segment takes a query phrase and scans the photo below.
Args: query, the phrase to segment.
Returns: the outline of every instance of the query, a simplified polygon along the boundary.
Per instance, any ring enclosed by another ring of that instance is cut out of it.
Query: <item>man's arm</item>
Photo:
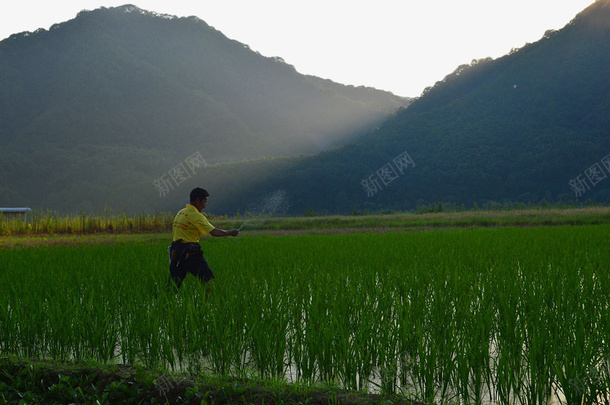
[[[239,231],[238,229],[226,230],[225,230],[218,228],[214,228],[210,233],[212,236],[219,237],[233,236],[234,237],[238,235]]]

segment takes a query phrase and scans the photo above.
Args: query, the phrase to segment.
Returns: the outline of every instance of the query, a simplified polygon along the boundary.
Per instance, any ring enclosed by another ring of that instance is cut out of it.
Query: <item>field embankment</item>
[[[602,206],[579,208],[537,208],[502,210],[478,210],[451,212],[413,213],[408,212],[384,214],[317,216],[278,216],[252,215],[231,217],[206,214],[214,225],[225,229],[236,228],[242,229],[247,233],[275,233],[280,234],[293,233],[330,233],[402,231],[422,231],[440,228],[499,227],[519,227],[604,224],[610,223],[610,207]],[[25,221],[18,217],[4,216],[0,213],[0,245],[11,237],[46,237],[53,235],[79,236],[130,234],[169,233],[175,213],[142,214],[134,216],[106,213],[99,215],[62,215],[51,212],[46,213],[36,212]],[[85,242],[97,239],[85,238]],[[97,241],[104,243],[103,237]]]
[[[406,400],[397,396],[370,394],[362,392],[352,392],[332,386],[309,387],[277,381],[249,380],[207,375],[195,376],[121,365],[101,365],[93,363],[82,363],[30,360],[7,357],[0,359],[0,400],[6,404],[62,404],[66,403],[81,404],[186,404],[192,405],[233,404],[291,404],[326,405],[330,404],[363,405],[381,404],[390,405],[421,405],[420,403]]]

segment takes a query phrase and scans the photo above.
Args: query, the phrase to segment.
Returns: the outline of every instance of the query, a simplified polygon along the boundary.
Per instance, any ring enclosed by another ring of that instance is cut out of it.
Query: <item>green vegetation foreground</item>
[[[607,270],[610,254],[606,244],[610,225],[447,230],[423,233],[407,233],[238,237],[237,241],[212,239],[203,242],[205,255],[217,265],[215,289],[206,297],[198,281],[188,278],[178,294],[167,288],[167,241],[146,240],[133,244],[27,247],[0,250],[0,356],[139,365],[200,375],[208,373],[242,378],[285,379],[311,385],[328,380],[348,389],[395,393],[419,400],[481,402],[484,398],[505,403],[544,403],[554,395],[564,396],[568,403],[610,403],[610,353],[606,340],[610,333],[610,274]]]

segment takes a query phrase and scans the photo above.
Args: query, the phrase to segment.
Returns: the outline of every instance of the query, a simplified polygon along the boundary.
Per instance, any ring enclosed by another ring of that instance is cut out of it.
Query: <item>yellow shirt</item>
[[[178,212],[174,220],[172,229],[173,241],[181,240],[186,243],[193,242],[198,242],[201,235],[205,236],[209,234],[215,227],[209,223],[208,219],[202,214],[192,204],[187,204],[186,207]]]

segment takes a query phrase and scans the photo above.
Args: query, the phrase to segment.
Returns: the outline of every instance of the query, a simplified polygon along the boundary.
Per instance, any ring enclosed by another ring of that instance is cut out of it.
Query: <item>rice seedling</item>
[[[0,250],[0,355],[59,360],[91,360],[102,364],[123,363],[191,372],[290,380],[311,384],[326,382],[350,389],[396,393],[431,402],[546,404],[553,396],[567,403],[609,403],[610,357],[607,340],[610,335],[610,275],[606,267],[610,254],[606,246],[608,225],[578,227],[471,229],[421,233],[272,236],[243,236],[239,243],[218,239],[203,241],[205,254],[217,277],[210,292],[189,276],[178,293],[168,285],[167,241],[145,240],[127,244],[4,248]]]

